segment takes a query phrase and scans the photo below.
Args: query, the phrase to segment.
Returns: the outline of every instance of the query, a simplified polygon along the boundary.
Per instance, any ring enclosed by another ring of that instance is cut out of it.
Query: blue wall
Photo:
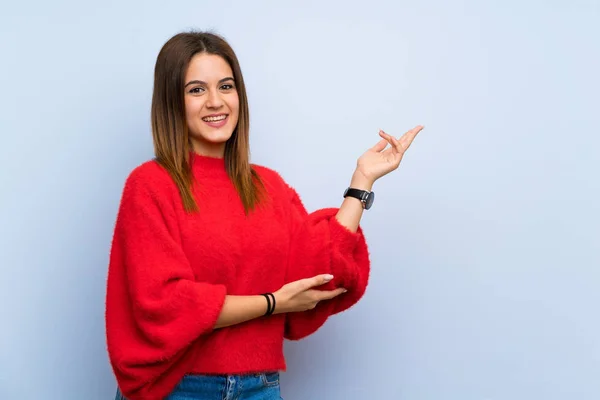
[[[305,341],[285,344],[290,370],[282,377],[285,400],[304,399],[584,400],[600,398],[600,324],[598,314],[600,273],[599,74],[600,5],[591,1],[465,2],[423,1],[303,2],[294,7],[282,2],[77,2],[36,1],[3,3],[0,13],[0,188],[0,399],[111,399],[115,388],[105,349],[103,313],[106,269],[113,224],[124,179],[133,167],[152,156],[149,116],[154,61],[160,47],[172,34],[188,28],[215,29],[229,39],[240,57],[251,101],[253,161],[278,169],[299,191],[309,209],[339,205],[357,157],[376,141],[379,127],[397,135],[417,124],[426,125],[397,172],[376,183],[377,203],[363,218],[373,261],[371,284],[363,301]]]

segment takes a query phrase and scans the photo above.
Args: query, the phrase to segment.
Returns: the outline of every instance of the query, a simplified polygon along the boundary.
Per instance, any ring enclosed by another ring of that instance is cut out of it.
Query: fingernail
[[[342,292],[342,293],[346,293],[347,291],[345,288]]]
[[[326,276],[324,277],[326,281],[329,281],[333,279],[333,275],[327,274],[328,275],[324,275]]]

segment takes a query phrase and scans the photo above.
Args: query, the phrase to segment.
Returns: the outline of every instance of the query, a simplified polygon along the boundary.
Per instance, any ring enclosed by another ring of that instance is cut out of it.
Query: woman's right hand
[[[303,279],[288,283],[274,293],[276,301],[276,307],[274,311],[275,314],[293,312],[307,311],[315,308],[320,301],[332,299],[341,294],[346,292],[346,289],[340,288],[328,291],[312,289],[314,287],[320,286],[331,281],[334,277],[328,274],[324,274],[309,278]]]

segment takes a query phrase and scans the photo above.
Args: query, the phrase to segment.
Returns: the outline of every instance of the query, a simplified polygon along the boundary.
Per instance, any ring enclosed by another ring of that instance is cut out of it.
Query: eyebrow
[[[207,85],[207,83],[203,81],[199,80],[193,80],[185,84],[184,88],[190,85],[195,84],[200,84]],[[218,81],[219,84],[223,83],[223,82],[231,80],[231,81],[235,81],[234,78],[230,77],[226,77]]]

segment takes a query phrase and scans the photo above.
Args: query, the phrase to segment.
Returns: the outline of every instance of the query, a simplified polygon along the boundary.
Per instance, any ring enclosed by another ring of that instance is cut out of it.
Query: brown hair
[[[249,129],[249,112],[246,91],[242,74],[237,57],[230,45],[219,35],[208,32],[187,32],[177,34],[167,41],[159,52],[156,62],[154,74],[154,86],[151,109],[151,123],[156,161],[166,169],[178,187],[185,210],[189,212],[198,211],[198,206],[192,192],[193,178],[191,168],[190,154],[192,150],[185,114],[184,89],[184,79],[189,64],[193,56],[199,53],[206,53],[220,56],[229,64],[232,69],[239,99],[239,113],[238,122],[230,139],[226,142],[224,155],[226,170],[236,189],[247,213],[260,202],[264,188],[259,177],[250,164]]]

